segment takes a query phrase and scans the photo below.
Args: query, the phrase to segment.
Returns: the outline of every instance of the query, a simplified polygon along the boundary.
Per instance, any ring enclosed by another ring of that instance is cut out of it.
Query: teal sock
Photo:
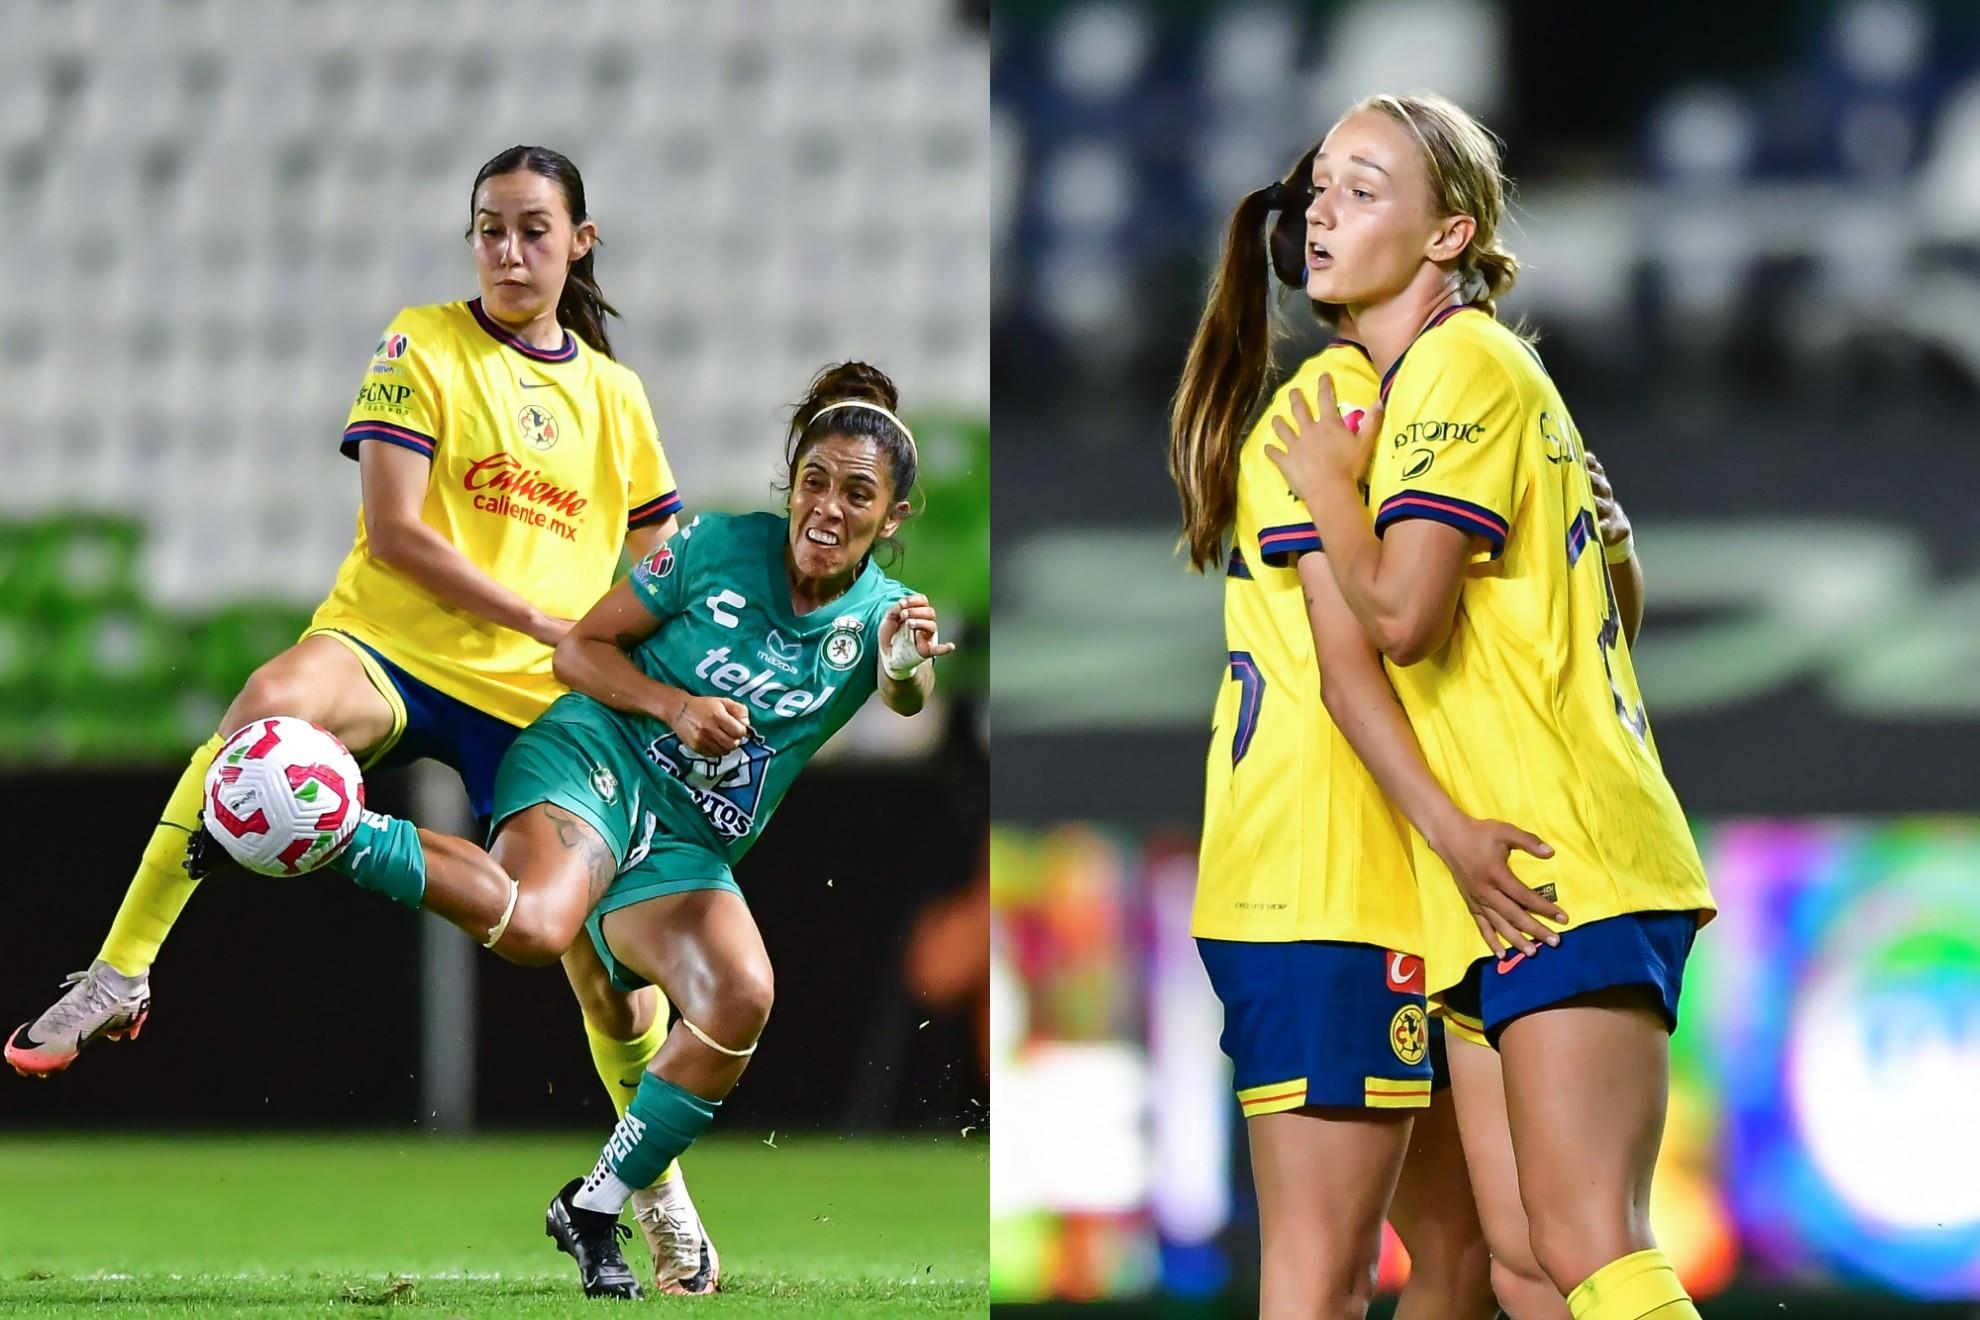
[[[425,857],[416,827],[409,821],[365,810],[349,842],[329,865],[350,877],[357,885],[378,892],[408,907],[420,908],[426,885]]]
[[[633,1191],[653,1186],[667,1169],[711,1123],[721,1102],[702,1099],[650,1072],[642,1076],[637,1092],[603,1150],[599,1162],[573,1199],[582,1208],[617,1215]]]

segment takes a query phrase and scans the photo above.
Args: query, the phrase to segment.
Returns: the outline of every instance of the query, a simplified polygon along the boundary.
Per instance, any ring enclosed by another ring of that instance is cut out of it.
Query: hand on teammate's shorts
[[[1540,942],[1557,946],[1559,938],[1536,918],[1544,916],[1559,925],[1568,925],[1568,913],[1520,880],[1508,865],[1511,852],[1516,849],[1543,859],[1553,855],[1551,846],[1522,829],[1503,821],[1469,818],[1454,836],[1439,840],[1438,853],[1449,869],[1489,951],[1497,958],[1510,948],[1532,955]]]
[[[669,724],[689,750],[700,756],[720,756],[734,750],[749,736],[749,709],[740,702],[725,697],[689,695],[685,698],[679,710]]]

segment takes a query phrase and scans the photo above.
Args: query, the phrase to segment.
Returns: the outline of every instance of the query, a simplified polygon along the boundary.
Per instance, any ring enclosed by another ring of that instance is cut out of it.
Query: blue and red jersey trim
[[[494,339],[530,359],[545,362],[565,362],[577,357],[578,350],[576,337],[566,328],[563,346],[556,350],[545,350],[534,347],[509,331],[485,312],[480,299],[476,298],[466,304],[481,328]]]
[[[1291,563],[1294,557],[1302,553],[1321,550],[1322,544],[1318,529],[1310,522],[1261,529],[1258,537],[1261,556],[1264,562],[1275,567],[1283,567]]]
[[[667,493],[634,508],[628,514],[628,529],[636,529],[658,523],[677,513],[685,506],[678,490]]]
[[[1375,530],[1379,537],[1394,522],[1412,519],[1425,519],[1442,523],[1483,538],[1490,543],[1493,558],[1502,554],[1509,529],[1507,520],[1486,507],[1447,495],[1417,490],[1404,490],[1384,501],[1376,515]]]
[[[1234,545],[1231,549],[1227,570],[1227,577],[1245,580],[1250,580],[1254,577],[1249,566],[1244,559],[1240,549]]]
[[[349,424],[344,430],[339,450],[346,458],[357,459],[361,441],[377,440],[403,447],[431,459],[438,443],[436,439],[413,429],[377,421],[363,420]]]
[[[1346,347],[1357,351],[1372,363],[1372,356],[1367,347],[1358,341],[1344,337],[1334,337],[1325,348]]]
[[[1588,510],[1583,509],[1577,515],[1569,529],[1567,537],[1567,557],[1570,568],[1575,566],[1593,537],[1593,520]]]
[[[1407,356],[1409,350],[1421,337],[1462,311],[1477,310],[1466,304],[1460,304],[1440,311],[1431,319],[1383,374],[1380,385],[1380,401],[1386,406],[1392,384]]]

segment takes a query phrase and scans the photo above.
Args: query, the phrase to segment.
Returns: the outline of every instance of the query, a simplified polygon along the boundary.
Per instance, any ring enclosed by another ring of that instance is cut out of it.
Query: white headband
[[[892,422],[908,440],[911,449],[918,464],[918,446],[911,431],[905,425],[899,417],[885,407],[867,401],[855,400],[841,400],[823,406],[814,413],[810,424],[816,424],[817,420],[827,412],[842,408],[864,409],[877,413]]]

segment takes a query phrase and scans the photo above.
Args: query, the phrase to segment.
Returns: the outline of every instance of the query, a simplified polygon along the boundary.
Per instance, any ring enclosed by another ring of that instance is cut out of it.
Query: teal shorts
[[[539,803],[555,803],[590,824],[608,844],[617,865],[617,874],[587,919],[586,929],[615,986],[626,992],[650,983],[612,955],[601,923],[606,913],[650,900],[696,890],[723,889],[742,895],[722,852],[697,839],[682,814],[696,809],[679,801],[678,790],[656,778],[614,726],[610,713],[593,703],[578,704],[566,696],[516,738],[497,772],[494,794],[494,828],[516,813]]]

